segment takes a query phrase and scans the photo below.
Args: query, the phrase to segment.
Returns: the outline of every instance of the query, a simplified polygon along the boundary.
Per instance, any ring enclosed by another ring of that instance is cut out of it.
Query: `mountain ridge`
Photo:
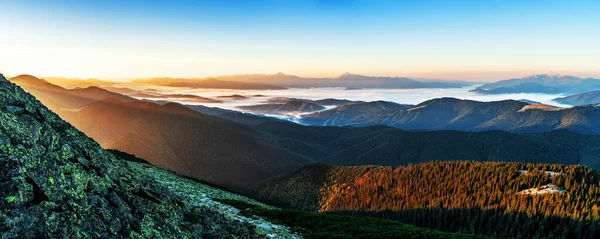
[[[485,84],[473,90],[473,92],[484,94],[495,94],[518,93],[546,93],[550,94],[563,93],[580,93],[594,89],[600,89],[600,79],[590,78],[582,78],[574,76],[562,75],[556,75],[540,74],[519,78],[515,78],[499,81],[492,83]]]
[[[407,130],[453,130],[470,131],[503,130],[522,133],[545,132],[560,129],[568,129],[579,133],[594,134],[600,134],[600,128],[594,123],[600,116],[600,108],[593,106],[582,106],[552,110],[545,110],[539,107],[525,107],[530,104],[520,101],[509,100],[486,102],[482,102],[452,98],[438,98],[426,101],[410,108],[380,109],[376,107],[356,112],[349,116],[344,114],[344,108],[339,107],[315,113],[303,115],[300,122],[308,125],[325,126],[349,126],[360,127],[374,125],[385,125]]]

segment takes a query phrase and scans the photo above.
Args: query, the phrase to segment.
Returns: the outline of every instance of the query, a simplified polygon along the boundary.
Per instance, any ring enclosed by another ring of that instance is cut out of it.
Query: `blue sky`
[[[272,73],[281,72],[306,76],[336,76],[347,71],[360,74],[479,80],[491,80],[537,73],[558,73],[600,77],[600,1],[405,1],[319,1],[315,0],[295,1],[176,1],[27,1],[0,1],[0,29],[3,35],[0,39],[0,70],[6,74],[28,73],[45,76],[120,78],[163,76],[188,77],[244,73]]]

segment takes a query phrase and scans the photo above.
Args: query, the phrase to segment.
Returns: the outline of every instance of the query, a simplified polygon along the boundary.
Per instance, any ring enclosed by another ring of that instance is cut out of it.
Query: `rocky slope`
[[[189,238],[262,238],[275,231],[285,237],[285,229],[275,230],[260,228],[264,224],[232,216],[236,213],[223,213],[224,208],[199,198],[192,198],[189,192],[160,181],[155,174],[151,177],[102,149],[97,143],[61,119],[33,97],[0,75],[0,186],[0,231],[3,238]],[[190,184],[183,184],[185,189]]]

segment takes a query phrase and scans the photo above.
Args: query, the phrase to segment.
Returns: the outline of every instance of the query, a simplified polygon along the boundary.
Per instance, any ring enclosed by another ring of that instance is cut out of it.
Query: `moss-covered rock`
[[[229,219],[206,204],[192,203],[146,175],[132,171],[130,165],[102,149],[97,143],[62,120],[33,97],[0,75],[0,232],[3,238],[113,238],[117,237],[140,238],[258,238],[253,225],[239,220]]]

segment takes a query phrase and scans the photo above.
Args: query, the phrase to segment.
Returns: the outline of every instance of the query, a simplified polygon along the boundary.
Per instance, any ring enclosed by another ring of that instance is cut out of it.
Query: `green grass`
[[[217,201],[227,204],[242,210],[242,214],[248,217],[255,216],[263,217],[271,222],[288,226],[294,231],[302,234],[305,238],[312,239],[385,239],[401,238],[406,239],[430,239],[439,238],[464,239],[485,238],[485,237],[456,233],[445,232],[418,227],[394,221],[367,217],[357,217],[318,213],[302,212],[290,210],[268,209],[252,205],[238,200],[222,199]]]

